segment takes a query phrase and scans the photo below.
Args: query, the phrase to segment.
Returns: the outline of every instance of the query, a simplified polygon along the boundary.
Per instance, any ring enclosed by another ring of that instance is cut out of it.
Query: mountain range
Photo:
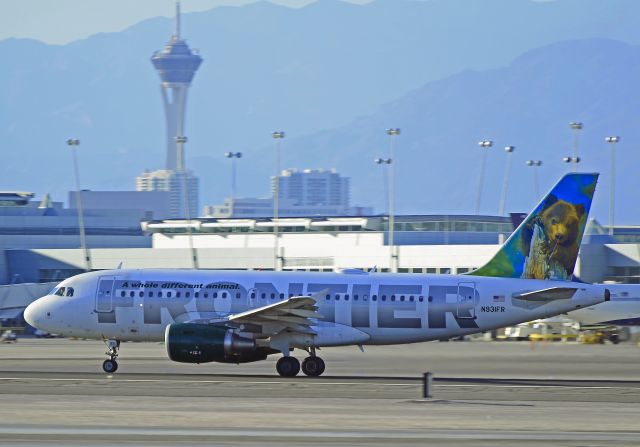
[[[578,120],[586,124],[580,135],[581,168],[603,172],[594,211],[606,222],[609,155],[603,137],[620,133],[617,196],[619,221],[639,222],[638,180],[632,169],[638,165],[636,108],[640,34],[634,18],[640,15],[640,2],[629,0],[567,0],[545,1],[517,0],[379,0],[360,6],[332,0],[321,0],[298,10],[263,2],[184,15],[183,33],[192,47],[198,48],[205,60],[191,87],[187,115],[188,163],[201,178],[201,202],[211,205],[229,194],[229,166],[222,154],[229,149],[246,153],[239,165],[240,195],[267,195],[273,147],[270,132],[284,129],[288,135],[283,144],[283,167],[333,167],[352,178],[353,202],[384,209],[384,186],[380,169],[370,161],[388,152],[387,126],[403,128],[396,142],[398,211],[404,213],[473,212],[479,177],[479,139],[493,139],[496,145],[489,151],[481,212],[496,213],[504,166],[503,145],[516,145],[507,210],[528,210],[534,200],[532,170],[523,164],[528,158],[544,160],[539,172],[542,191],[567,168],[559,159],[570,154],[573,137],[567,123]],[[172,33],[172,20],[156,17],[118,33],[100,34],[62,46],[23,39],[0,40],[0,57],[5,62],[0,73],[0,143],[3,149],[2,188],[50,192],[60,201],[74,185],[66,138],[80,137],[81,184],[88,189],[133,189],[135,176],[145,169],[161,169],[164,158],[164,122],[157,77],[149,61],[152,52],[162,47]]]

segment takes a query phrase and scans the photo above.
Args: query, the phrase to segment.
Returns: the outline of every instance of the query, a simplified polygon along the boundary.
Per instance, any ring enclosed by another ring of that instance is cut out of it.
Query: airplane
[[[607,284],[605,285],[610,292],[610,301],[593,306],[590,306],[570,312],[566,315],[584,326],[593,325],[635,326],[640,325],[640,285],[636,284]]]
[[[317,349],[331,346],[404,344],[448,339],[549,317],[609,300],[609,291],[601,285],[570,282],[596,184],[598,174],[566,174],[513,233],[488,263],[468,274],[445,275],[377,273],[348,269],[332,273],[155,269],[126,269],[88,272],[64,280],[47,295],[30,304],[24,312],[24,319],[35,328],[65,336],[104,340],[108,347],[107,357],[102,366],[105,373],[114,373],[119,366],[116,360],[121,341],[164,341],[168,356],[172,361],[188,363],[244,363],[265,360],[269,355],[280,353],[275,369],[283,377],[294,377],[301,371],[308,376],[320,376],[325,370],[325,363],[316,353]],[[308,353],[302,364],[291,352],[296,348]]]

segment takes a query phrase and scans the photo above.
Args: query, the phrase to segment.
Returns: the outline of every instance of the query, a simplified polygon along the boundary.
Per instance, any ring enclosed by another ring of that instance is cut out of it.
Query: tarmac
[[[173,363],[168,359],[161,343],[122,343],[117,374],[103,374],[101,365],[106,349],[102,342],[59,339],[42,340],[21,338],[16,344],[0,344],[0,445],[42,446],[83,445],[160,445],[363,446],[404,445],[521,446],[640,446],[640,348],[630,344],[583,345],[574,343],[531,344],[524,342],[436,342],[402,346],[366,347],[363,354],[355,347],[323,349],[320,353],[328,366],[324,377],[280,378],[275,372],[276,355],[263,362],[241,365],[212,364],[194,365]],[[422,399],[422,372],[434,373],[433,398]],[[299,360],[305,354],[295,350]]]

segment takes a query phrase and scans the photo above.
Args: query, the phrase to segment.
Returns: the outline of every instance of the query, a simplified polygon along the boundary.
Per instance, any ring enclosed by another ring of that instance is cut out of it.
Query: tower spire
[[[181,25],[180,20],[180,1],[176,1],[176,31],[175,35],[177,40],[180,40],[180,29]]]

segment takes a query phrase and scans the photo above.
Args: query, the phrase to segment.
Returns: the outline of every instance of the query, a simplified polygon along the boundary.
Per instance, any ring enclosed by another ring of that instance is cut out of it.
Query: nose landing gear
[[[108,347],[108,350],[105,354],[109,356],[109,359],[105,360],[102,365],[103,369],[106,373],[115,373],[118,368],[118,364],[116,360],[118,353],[118,349],[120,345],[120,340],[104,340]]]

